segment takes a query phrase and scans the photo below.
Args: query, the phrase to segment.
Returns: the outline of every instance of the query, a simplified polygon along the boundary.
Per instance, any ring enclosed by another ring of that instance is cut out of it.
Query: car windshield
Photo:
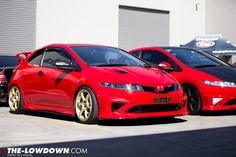
[[[13,56],[0,56],[0,67],[13,67],[17,66],[19,59]]]
[[[116,48],[101,46],[71,46],[72,49],[87,65],[92,66],[99,66],[103,67],[108,66],[106,67],[113,66],[140,66],[145,67],[149,66],[148,64],[131,55],[125,51],[120,49]]]
[[[213,56],[204,52],[192,50],[190,49],[170,48],[164,48],[166,51],[186,65],[191,67],[200,68],[206,67],[219,66],[223,65],[228,66],[229,66],[228,64]]]

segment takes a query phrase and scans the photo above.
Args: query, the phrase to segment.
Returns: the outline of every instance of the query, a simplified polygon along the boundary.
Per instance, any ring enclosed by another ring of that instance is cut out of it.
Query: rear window
[[[13,56],[0,56],[0,67],[14,67],[18,65],[18,63],[19,59]]]

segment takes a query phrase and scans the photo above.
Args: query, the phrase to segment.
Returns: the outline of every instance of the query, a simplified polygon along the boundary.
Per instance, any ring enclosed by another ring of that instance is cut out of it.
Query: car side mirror
[[[68,63],[63,61],[56,61],[55,65],[59,68],[62,69],[69,70],[73,70],[71,66],[72,65]]]
[[[159,67],[164,70],[169,71],[173,71],[176,69],[174,68],[173,68],[171,64],[167,62],[162,62],[158,64]]]

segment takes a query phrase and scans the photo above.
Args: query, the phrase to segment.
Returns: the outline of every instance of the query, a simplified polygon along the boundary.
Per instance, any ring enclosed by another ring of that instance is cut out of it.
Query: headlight
[[[236,88],[236,84],[233,82],[229,82],[215,81],[203,81],[204,84],[214,86],[227,87],[231,87]]]
[[[180,84],[173,84],[173,89],[175,90],[179,90],[181,88]]]
[[[143,91],[143,89],[140,85],[134,84],[121,84],[107,83],[101,82],[100,84],[105,87],[108,88],[122,89],[126,90],[137,91]]]

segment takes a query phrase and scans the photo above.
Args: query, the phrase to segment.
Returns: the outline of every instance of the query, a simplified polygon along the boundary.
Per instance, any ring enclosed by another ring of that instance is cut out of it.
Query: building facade
[[[107,45],[119,47],[128,50],[135,47],[159,45],[168,45],[177,46],[188,42],[198,35],[207,34],[221,34],[233,42],[236,42],[236,37],[234,34],[234,30],[236,23],[231,20],[236,11],[232,9],[236,6],[236,1],[232,0],[101,0],[97,1],[93,0],[6,0],[0,0],[0,53],[7,53],[14,54],[21,51],[29,51],[39,47],[53,43],[89,43]]]

